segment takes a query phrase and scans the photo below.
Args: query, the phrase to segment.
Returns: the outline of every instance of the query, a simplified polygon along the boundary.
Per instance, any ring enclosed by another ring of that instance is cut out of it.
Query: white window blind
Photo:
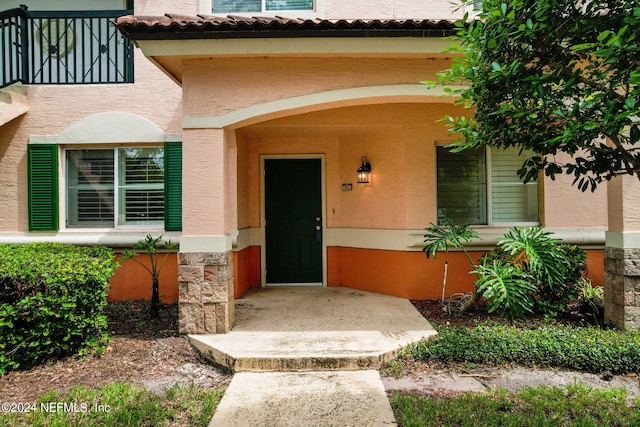
[[[67,227],[113,227],[114,221],[114,150],[69,150],[66,157],[67,165]]]
[[[119,150],[119,175],[118,186],[119,202],[118,206],[119,214],[118,224],[149,224],[162,223],[164,219],[164,177],[163,150],[159,148],[126,148]]]
[[[492,212],[492,223],[538,222],[538,187],[536,182],[523,183],[517,175],[517,171],[522,166],[523,160],[515,147],[503,151],[495,150],[491,151],[491,190]]]

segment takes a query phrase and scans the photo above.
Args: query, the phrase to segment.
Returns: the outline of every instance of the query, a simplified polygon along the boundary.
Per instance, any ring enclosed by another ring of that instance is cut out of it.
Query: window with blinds
[[[160,225],[164,223],[164,165],[163,148],[129,148],[86,150],[66,150],[67,176],[66,180],[67,194],[67,227],[103,227],[110,228],[120,225]]]
[[[517,175],[517,171],[522,166],[523,160],[515,147],[502,151],[494,150],[490,151],[491,159],[491,179],[492,223],[499,223],[538,222],[538,187],[537,182],[530,182],[524,185]]]
[[[487,211],[486,188],[485,152],[481,150],[468,150],[458,153],[453,153],[446,148],[438,146],[437,151],[437,184],[438,218],[446,217],[458,224],[466,223],[473,224],[485,224]]]
[[[437,173],[437,190],[438,218],[448,217],[458,224],[466,223],[475,225],[486,224],[493,225],[527,223],[538,223],[538,185],[534,182],[523,184],[517,176],[517,170],[521,167],[523,160],[517,149],[497,150],[467,150],[457,153],[453,153],[445,147],[439,145],[436,149]]]
[[[140,225],[161,224],[164,220],[164,161],[162,148],[125,148],[118,150],[119,166],[118,193],[119,197],[118,212],[118,224],[135,224]]]
[[[278,11],[287,10],[314,10],[314,0],[213,0],[213,13],[235,13],[258,12]]]
[[[67,176],[67,227],[114,227],[114,149],[109,150],[68,150],[66,154]]]

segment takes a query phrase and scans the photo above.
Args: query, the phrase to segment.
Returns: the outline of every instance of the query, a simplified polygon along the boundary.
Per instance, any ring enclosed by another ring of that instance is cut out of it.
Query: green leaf
[[[599,42],[601,42],[605,40],[611,33],[611,31],[607,30],[600,32],[596,38]]]

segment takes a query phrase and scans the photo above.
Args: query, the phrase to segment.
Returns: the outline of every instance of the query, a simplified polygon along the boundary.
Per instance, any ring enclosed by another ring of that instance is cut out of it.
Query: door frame
[[[300,286],[327,286],[327,260],[326,223],[326,193],[325,154],[274,154],[272,155],[260,155],[260,225],[261,247],[261,287]],[[321,218],[322,234],[322,283],[319,285],[315,283],[269,284],[266,281],[266,229],[265,227],[266,215],[265,176],[265,159],[320,159],[321,187],[321,208],[322,214]]]

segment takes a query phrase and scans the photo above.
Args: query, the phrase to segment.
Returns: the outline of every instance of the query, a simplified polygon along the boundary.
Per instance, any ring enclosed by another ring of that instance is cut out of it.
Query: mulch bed
[[[205,374],[205,383],[213,385],[229,382],[229,376],[212,368],[188,342],[186,338],[178,334],[177,320],[178,316],[177,305],[162,305],[158,319],[149,319],[147,302],[127,302],[108,305],[107,312],[112,339],[106,351],[102,354],[83,357],[69,357],[51,362],[25,370],[10,372],[0,377],[0,394],[4,402],[34,402],[37,397],[53,388],[64,393],[77,385],[100,386],[119,381],[144,385],[164,378],[192,380]]]

